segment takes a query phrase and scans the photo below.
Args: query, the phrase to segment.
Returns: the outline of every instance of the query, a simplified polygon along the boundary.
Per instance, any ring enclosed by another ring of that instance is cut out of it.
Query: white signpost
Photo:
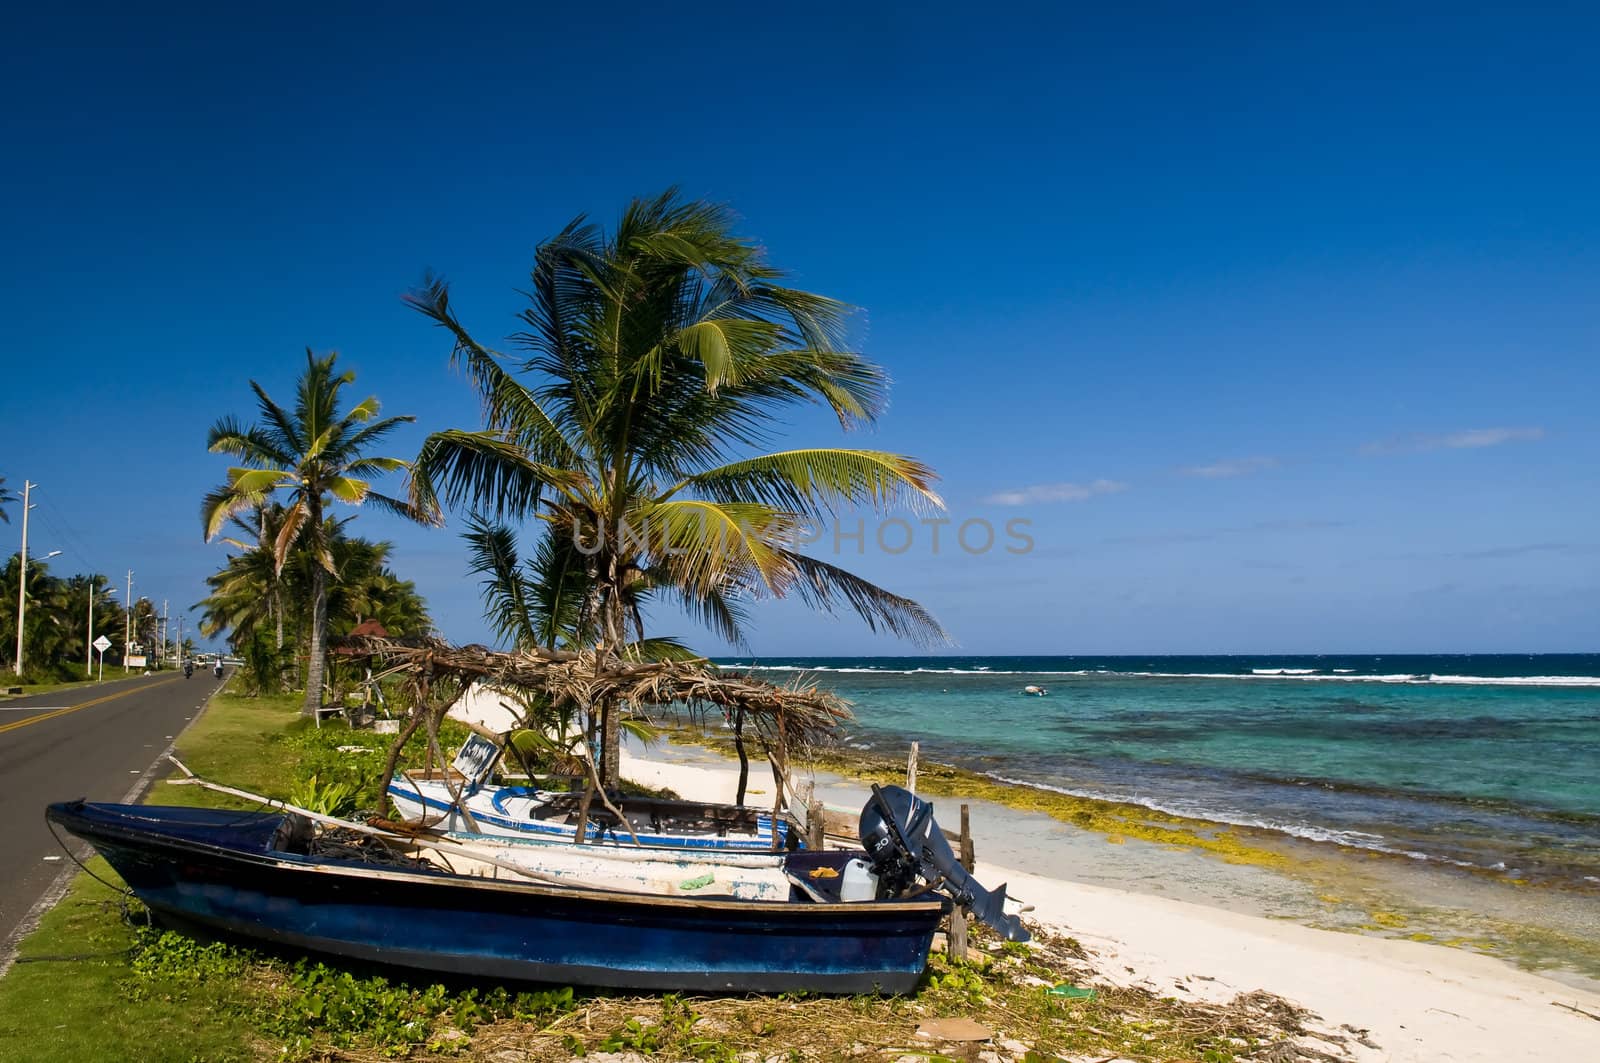
[[[98,651],[99,657],[99,679],[103,681],[103,656],[105,651],[111,647],[112,643],[106,636],[102,635],[93,642],[94,648]]]

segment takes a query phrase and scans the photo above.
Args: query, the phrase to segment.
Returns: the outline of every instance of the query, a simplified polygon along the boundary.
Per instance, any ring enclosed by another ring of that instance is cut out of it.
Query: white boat
[[[789,823],[766,812],[733,806],[630,796],[614,801],[632,827],[633,834],[597,799],[591,805],[584,839],[592,846],[699,851],[725,855],[731,853],[773,854],[790,848]],[[542,842],[572,843],[576,838],[576,822],[582,793],[461,782],[462,800],[478,831],[456,806],[445,780],[405,775],[391,780],[388,793],[403,817],[452,834],[477,834]]]

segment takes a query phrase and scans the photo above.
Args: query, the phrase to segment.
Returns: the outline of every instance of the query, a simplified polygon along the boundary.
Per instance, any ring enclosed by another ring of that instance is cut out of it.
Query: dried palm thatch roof
[[[685,661],[598,661],[593,650],[576,653],[541,648],[519,651],[494,651],[480,645],[455,646],[437,638],[352,636],[330,640],[330,650],[340,655],[377,657],[385,674],[402,674],[430,684],[455,680],[463,688],[476,681],[548,697],[554,702],[588,706],[607,701],[621,701],[689,715],[704,715],[712,706],[743,711],[764,739],[793,751],[831,735],[838,724],[851,718],[849,703],[830,691],[797,682],[782,687],[744,674],[724,670],[704,659]]]

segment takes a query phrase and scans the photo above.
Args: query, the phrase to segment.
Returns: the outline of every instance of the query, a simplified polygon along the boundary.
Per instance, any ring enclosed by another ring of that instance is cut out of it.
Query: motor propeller
[[[859,826],[860,837],[882,889],[891,897],[904,893],[920,879],[941,892],[1010,941],[1026,942],[1031,936],[1018,917],[1004,912],[1006,885],[990,891],[977,882],[960,863],[933,817],[933,806],[900,787],[872,785],[872,796],[862,810]]]

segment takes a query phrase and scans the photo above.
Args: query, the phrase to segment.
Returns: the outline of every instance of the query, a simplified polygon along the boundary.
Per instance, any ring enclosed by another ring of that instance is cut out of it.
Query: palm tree
[[[782,285],[783,273],[765,263],[755,243],[734,236],[728,210],[668,194],[630,204],[609,236],[580,217],[537,250],[522,333],[513,338],[525,357],[510,360],[474,340],[452,311],[447,284],[432,278],[407,301],[453,336],[453,364],[464,367],[484,405],[483,430],[445,430],[429,436],[411,470],[412,507],[434,513],[442,502],[508,519],[534,518],[582,564],[587,600],[581,609],[601,669],[625,653],[631,595],[640,584],[677,601],[731,642],[743,640],[742,597],[796,593],[816,608],[850,607],[873,626],[907,638],[939,639],[944,633],[923,607],[799,551],[801,528],[844,507],[919,502],[938,507],[931,470],[915,459],[879,451],[820,447],[741,457],[768,440],[775,415],[789,405],[821,401],[846,429],[872,422],[885,405],[887,381],[879,367],[844,347],[849,308],[831,299]],[[619,724],[610,705],[601,705],[604,782],[616,782]]]
[[[0,520],[9,523],[10,518],[9,515],[3,507],[19,500],[17,496],[5,487],[5,478],[0,475]]]
[[[160,636],[160,618],[151,599],[140,597],[136,602],[132,612],[130,626],[133,641],[141,645],[151,668],[157,667],[160,659],[158,644]]]
[[[503,523],[492,522],[474,513],[468,520],[469,571],[482,576],[481,585],[486,617],[501,640],[519,649],[546,647],[573,651],[580,650],[596,638],[596,627],[586,607],[593,596],[581,555],[568,540],[546,534],[537,541],[533,555],[520,562],[515,530]],[[626,618],[634,636],[620,647],[620,655],[632,660],[677,661],[702,659],[675,637],[645,635],[642,611],[655,589],[640,576],[623,589]]]
[[[123,632],[121,611],[112,597],[108,579],[103,575],[96,573],[88,575],[73,575],[65,581],[66,610],[70,632],[69,645],[74,675],[79,645],[83,649],[86,663],[93,665],[92,643],[98,636],[104,635],[113,641],[120,641]],[[91,612],[94,624],[93,631],[78,626],[80,622],[87,625]]]
[[[67,588],[65,582],[50,574],[47,564],[34,558],[27,565],[26,626],[24,634],[24,658],[31,675],[47,676],[64,661],[64,652],[70,633],[67,626],[69,618]],[[22,574],[20,554],[13,554],[0,572],[0,621],[14,635],[16,631],[19,582]],[[15,663],[15,642],[7,638],[0,648],[0,661],[9,666]]]
[[[283,506],[276,502],[254,505],[247,521],[238,512],[229,519],[241,537],[223,536],[222,541],[242,551],[236,577],[244,575],[252,590],[260,591],[249,605],[252,613],[265,612],[265,618],[273,624],[276,648],[281,656],[285,643],[285,589],[283,572],[277,561],[276,542],[283,529],[287,515]],[[236,631],[241,626],[254,627],[255,615],[234,620],[225,626]],[[201,630],[209,638],[218,632],[214,626],[211,631]],[[234,568],[230,559],[229,569]]]
[[[408,416],[377,419],[381,404],[372,395],[341,415],[340,391],[355,380],[353,372],[335,374],[336,353],[319,359],[308,348],[306,369],[298,381],[293,411],[280,407],[257,382],[251,381],[262,423],[246,426],[231,416],[219,420],[208,433],[208,449],[238,458],[243,465],[229,469],[227,482],[206,495],[201,512],[206,542],[215,537],[234,514],[263,503],[280,490],[287,493],[282,525],[273,543],[273,560],[279,573],[296,543],[302,541],[313,559],[310,594],[311,614],[307,683],[303,712],[311,715],[320,704],[325,661],[328,575],[336,571],[328,543],[324,514],[330,499],[353,505],[370,503],[413,520],[419,516],[407,503],[372,490],[367,477],[408,468],[400,458],[368,456],[368,451],[400,424],[415,420]]]

